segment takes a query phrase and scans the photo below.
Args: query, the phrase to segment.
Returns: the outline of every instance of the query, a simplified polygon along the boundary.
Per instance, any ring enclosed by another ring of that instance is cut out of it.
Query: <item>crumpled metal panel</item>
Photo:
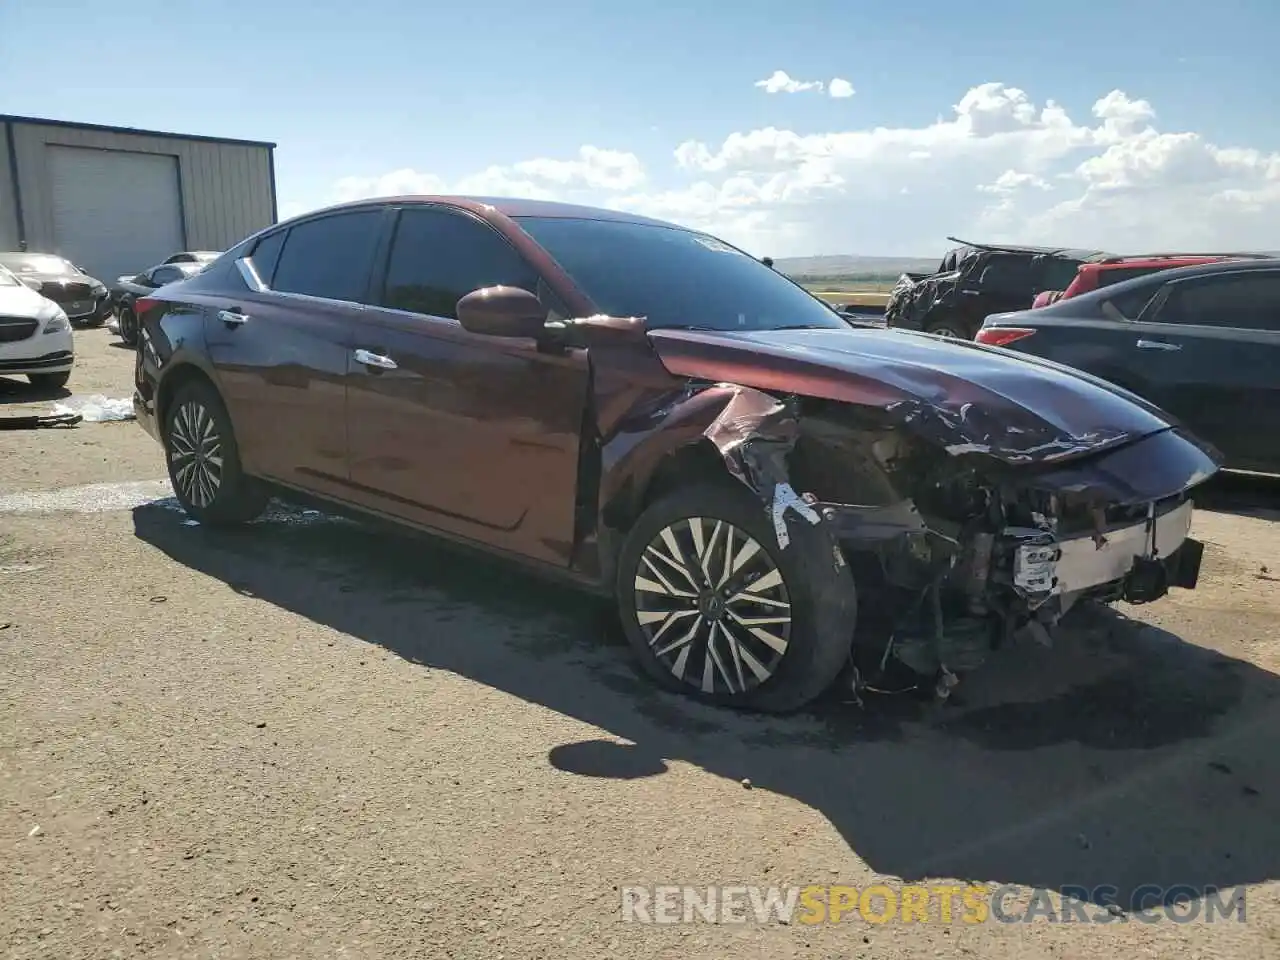
[[[787,549],[791,539],[787,529],[787,517],[790,512],[813,526],[822,519],[810,502],[797,493],[791,484],[786,461],[799,436],[799,425],[794,402],[787,402],[750,388],[737,387],[722,411],[703,432],[722,455],[729,472],[765,501],[780,548]]]

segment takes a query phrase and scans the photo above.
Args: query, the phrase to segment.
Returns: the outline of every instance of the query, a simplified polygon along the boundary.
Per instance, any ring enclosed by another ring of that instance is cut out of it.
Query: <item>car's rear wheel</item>
[[[244,473],[230,419],[220,398],[211,385],[201,381],[191,381],[179,387],[166,413],[163,437],[170,479],[179,502],[194,519],[209,526],[234,525],[251,521],[262,513],[270,496],[262,483]]]
[[[824,533],[802,521],[789,525],[790,544],[781,550],[764,504],[736,481],[678,490],[643,511],[620,550],[616,591],[625,634],[644,671],[663,687],[712,703],[773,712],[797,710],[828,688],[848,661],[856,614],[856,595],[848,567],[834,561],[832,545]]]
[[[130,307],[122,307],[118,313],[118,329],[121,339],[126,345],[135,346],[138,338],[137,317]]]

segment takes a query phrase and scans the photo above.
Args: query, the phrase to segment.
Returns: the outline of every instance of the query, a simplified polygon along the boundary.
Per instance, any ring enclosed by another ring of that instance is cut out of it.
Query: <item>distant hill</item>
[[[808,257],[780,258],[775,260],[775,268],[796,279],[819,278],[895,278],[903,272],[932,272],[938,268],[941,257],[912,258],[842,255]]]

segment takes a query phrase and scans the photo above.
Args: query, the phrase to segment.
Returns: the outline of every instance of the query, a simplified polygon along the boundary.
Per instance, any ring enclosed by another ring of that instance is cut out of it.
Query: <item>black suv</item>
[[[903,274],[895,285],[885,311],[886,325],[972,340],[988,314],[1031,308],[1038,292],[1064,289],[1072,282],[1081,264],[1106,260],[1112,255],[1099,251],[1045,247],[987,245],[946,238],[959,245],[946,254],[936,274]]]

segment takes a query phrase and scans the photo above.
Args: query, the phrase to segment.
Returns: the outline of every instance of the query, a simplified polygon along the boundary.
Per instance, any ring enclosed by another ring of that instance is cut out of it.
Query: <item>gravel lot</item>
[[[1201,588],[1146,607],[1089,614],[1054,650],[1022,650],[961,685],[955,703],[936,711],[899,696],[858,708],[835,698],[802,717],[766,720],[707,710],[657,692],[633,673],[601,609],[562,591],[413,540],[308,512],[283,510],[246,532],[215,534],[189,524],[166,498],[159,449],[132,423],[83,424],[72,430],[0,432],[0,937],[6,957],[712,958],[743,957],[1280,957],[1280,533],[1280,483],[1220,482],[1195,524],[1208,547]],[[867,884],[954,878],[1031,887],[1247,886],[1247,922],[1000,923],[644,925],[622,921],[618,887],[629,884]],[[132,357],[107,330],[79,332],[75,393],[128,396]],[[22,383],[0,381],[0,414],[50,408]]]

